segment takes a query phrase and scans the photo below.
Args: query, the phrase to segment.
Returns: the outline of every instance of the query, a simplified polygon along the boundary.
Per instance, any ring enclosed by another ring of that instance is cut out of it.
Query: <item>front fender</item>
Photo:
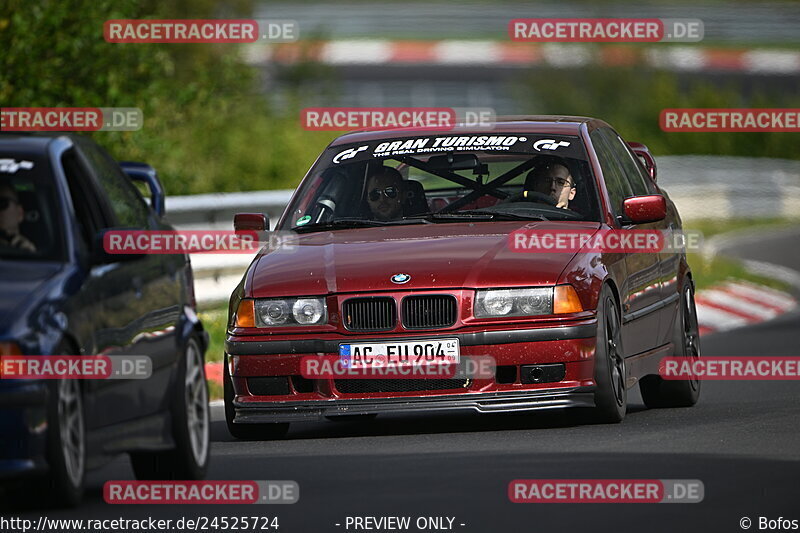
[[[189,306],[184,306],[179,322],[179,329],[178,342],[181,348],[185,347],[191,337],[194,336],[199,340],[202,352],[205,353],[209,345],[209,335],[193,308]]]

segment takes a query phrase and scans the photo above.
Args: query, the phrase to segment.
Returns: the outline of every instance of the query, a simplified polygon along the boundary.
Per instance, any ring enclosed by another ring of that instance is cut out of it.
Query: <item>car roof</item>
[[[49,145],[57,139],[62,138],[68,138],[74,142],[76,135],[62,132],[37,132],[33,133],[19,132],[0,132],[0,149],[7,150],[14,150],[28,152],[39,152],[43,153],[47,151]]]
[[[498,117],[496,121],[491,123],[491,130],[485,126],[477,127],[470,127],[459,125],[450,130],[444,131],[417,129],[362,130],[347,133],[334,140],[330,146],[336,146],[353,143],[406,137],[420,135],[451,134],[486,134],[492,131],[501,131],[505,133],[533,133],[571,135],[578,135],[583,124],[598,123],[605,125],[602,121],[591,117],[551,115],[522,115]]]

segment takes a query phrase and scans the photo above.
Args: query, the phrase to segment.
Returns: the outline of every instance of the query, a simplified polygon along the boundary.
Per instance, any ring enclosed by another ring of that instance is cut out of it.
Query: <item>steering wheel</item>
[[[522,201],[531,201],[537,203],[544,203],[552,206],[556,206],[557,204],[556,200],[549,195],[544,193],[533,191],[527,191],[522,194]]]
[[[514,195],[507,200],[509,202],[522,202],[543,203],[555,207],[556,205],[556,200],[549,195],[544,193],[533,191],[524,191]]]

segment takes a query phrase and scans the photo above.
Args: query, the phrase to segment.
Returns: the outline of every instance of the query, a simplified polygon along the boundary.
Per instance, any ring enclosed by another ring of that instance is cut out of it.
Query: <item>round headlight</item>
[[[298,324],[314,324],[320,321],[324,312],[323,304],[321,300],[317,299],[297,299],[292,308],[292,311],[294,318]]]
[[[267,325],[277,325],[286,323],[289,317],[289,307],[287,302],[283,300],[269,300],[260,308],[260,315],[263,322]]]
[[[509,291],[505,290],[491,290],[486,292],[483,301],[483,307],[487,315],[501,316],[509,314],[513,307],[513,298]]]
[[[542,291],[531,290],[527,294],[520,296],[517,300],[518,310],[520,314],[527,315],[549,314],[551,305],[549,296]]]

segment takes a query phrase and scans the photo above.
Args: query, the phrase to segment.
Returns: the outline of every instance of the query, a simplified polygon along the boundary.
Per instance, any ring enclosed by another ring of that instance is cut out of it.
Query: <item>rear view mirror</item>
[[[631,222],[635,224],[641,224],[660,221],[666,217],[666,201],[664,197],[660,195],[647,195],[628,198],[623,202],[623,209],[625,217]]]
[[[120,162],[120,166],[127,176],[132,180],[144,182],[149,188],[151,195],[151,207],[159,217],[163,217],[165,213],[165,196],[163,188],[158,178],[156,170],[151,166],[145,163],[133,162],[127,161],[125,162]]]
[[[266,216],[261,213],[237,213],[234,217],[234,227],[235,231],[269,231],[269,222]]]
[[[465,170],[477,168],[480,164],[478,158],[473,154],[444,154],[430,157],[426,164],[426,168],[433,170]]]
[[[657,169],[655,160],[648,148],[648,147],[643,144],[635,142],[629,142],[628,144],[634,153],[643,163],[648,173],[655,183],[657,177]]]

